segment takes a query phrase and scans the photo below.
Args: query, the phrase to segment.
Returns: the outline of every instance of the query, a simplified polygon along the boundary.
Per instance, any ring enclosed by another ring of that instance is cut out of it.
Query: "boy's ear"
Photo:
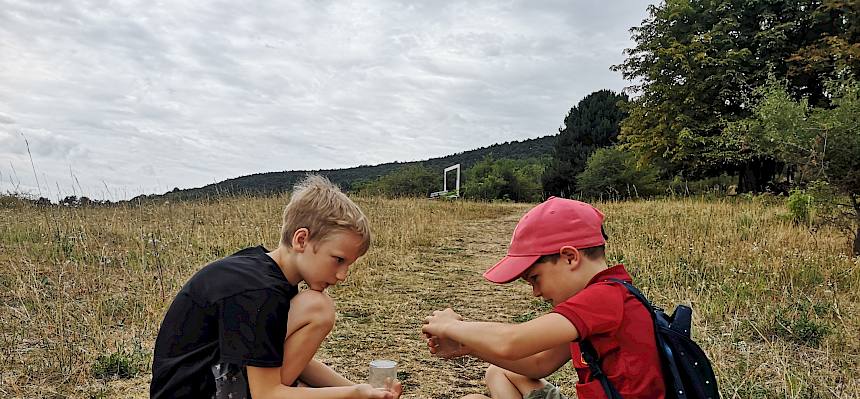
[[[563,246],[559,251],[560,256],[562,260],[566,260],[568,264],[573,265],[575,264],[578,265],[581,258],[581,253],[575,248],[571,246]]]
[[[297,252],[303,252],[308,245],[309,231],[307,228],[300,228],[295,231],[293,235],[291,244],[293,250]]]

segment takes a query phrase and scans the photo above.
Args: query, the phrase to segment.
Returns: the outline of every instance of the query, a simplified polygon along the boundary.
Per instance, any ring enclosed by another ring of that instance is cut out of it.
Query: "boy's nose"
[[[347,278],[348,274],[348,270],[344,270],[337,273],[336,272],[336,277],[339,281],[343,281]]]

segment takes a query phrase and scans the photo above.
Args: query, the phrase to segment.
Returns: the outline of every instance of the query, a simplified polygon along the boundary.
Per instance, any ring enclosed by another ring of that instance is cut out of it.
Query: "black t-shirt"
[[[217,370],[227,365],[236,366],[242,370],[247,366],[264,367],[280,367],[283,360],[283,349],[290,301],[298,292],[297,287],[290,284],[265,248],[260,246],[242,250],[232,255],[209,264],[197,272],[180,290],[167,312],[160,328],[155,345],[150,398],[209,398],[215,395]]]

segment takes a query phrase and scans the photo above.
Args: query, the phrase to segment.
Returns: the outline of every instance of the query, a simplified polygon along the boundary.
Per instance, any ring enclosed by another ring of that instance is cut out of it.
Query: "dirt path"
[[[502,286],[490,283],[481,276],[484,271],[504,256],[514,227],[521,214],[517,213],[495,220],[464,223],[461,229],[441,247],[427,249],[426,258],[417,260],[415,272],[424,273],[426,281],[417,296],[426,300],[419,309],[422,317],[436,310],[451,307],[468,320],[509,322],[528,311],[532,302],[527,286],[518,283]],[[483,392],[483,374],[487,364],[472,358],[464,358],[449,362],[424,356],[428,374],[435,374],[437,378],[422,378],[420,383],[425,392],[417,394],[418,398],[430,393],[428,397],[441,398],[458,398],[469,393]]]
[[[466,394],[484,392],[482,379],[487,364],[472,357],[446,361],[430,356],[419,332],[422,320],[434,310],[451,307],[469,320],[510,322],[534,313],[535,304],[527,284],[517,283],[501,286],[490,283],[482,277],[482,272],[505,254],[514,226],[522,213],[518,211],[497,219],[465,222],[447,238],[440,239],[439,244],[421,249],[409,255],[386,276],[388,295],[373,302],[352,301],[346,306],[338,305],[341,316],[323,352],[333,364],[347,365],[346,376],[361,381],[366,375],[366,364],[371,358],[384,356],[400,361],[400,377],[406,385],[405,398],[459,398]]]

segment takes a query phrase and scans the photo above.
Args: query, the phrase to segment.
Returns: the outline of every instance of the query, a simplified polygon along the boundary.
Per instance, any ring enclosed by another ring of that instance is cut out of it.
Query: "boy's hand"
[[[447,360],[468,355],[472,352],[469,349],[469,348],[449,338],[441,338],[432,336],[428,337],[425,335],[430,353],[433,355]]]
[[[354,398],[367,399],[399,399],[402,393],[402,385],[399,381],[395,380],[386,382],[386,388],[375,388],[369,384],[354,384],[355,392]]]
[[[446,331],[450,324],[463,320],[462,316],[453,311],[450,307],[442,311],[434,311],[432,316],[425,318],[424,325],[421,330],[427,338],[434,337],[443,338],[447,338]]]
[[[390,397],[393,399],[398,399],[401,395],[403,390],[402,385],[399,380],[395,380],[391,381],[387,381],[386,385],[389,392],[394,396]]]

